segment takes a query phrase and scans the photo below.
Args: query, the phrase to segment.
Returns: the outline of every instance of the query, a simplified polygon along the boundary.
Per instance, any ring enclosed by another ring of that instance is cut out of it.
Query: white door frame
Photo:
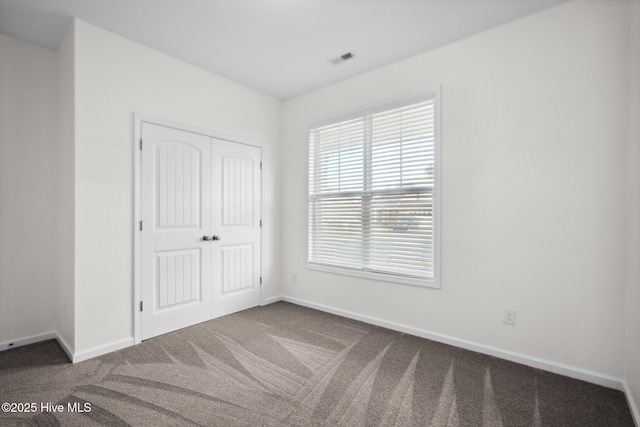
[[[140,229],[141,213],[141,155],[140,144],[142,123],[148,123],[177,129],[231,142],[262,148],[263,144],[255,140],[201,128],[135,113],[133,114],[134,134],[132,147],[134,153],[133,157],[134,161],[133,216],[132,220],[133,244],[133,327],[134,343],[138,345],[141,341],[141,319],[140,308],[142,279],[141,274],[141,233]],[[263,187],[261,178],[260,199],[260,217],[263,217],[262,207],[263,193]],[[263,287],[267,284],[263,281],[260,290],[260,304],[264,305],[264,294]],[[261,244],[260,263],[262,271],[262,252],[264,245]],[[261,229],[261,241],[262,239],[262,227]]]

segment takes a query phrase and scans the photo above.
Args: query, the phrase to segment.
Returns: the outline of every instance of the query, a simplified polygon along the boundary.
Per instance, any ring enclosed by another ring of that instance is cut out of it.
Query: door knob
[[[211,240],[216,241],[218,241],[222,239],[219,236],[215,235],[214,234],[211,238]]]
[[[212,240],[211,237],[207,236],[209,235],[204,235],[202,238],[203,241],[208,241]]]

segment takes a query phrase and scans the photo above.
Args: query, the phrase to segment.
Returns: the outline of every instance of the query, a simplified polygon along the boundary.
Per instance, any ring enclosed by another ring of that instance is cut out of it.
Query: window
[[[313,268],[389,281],[439,287],[438,278],[437,188],[438,184],[438,99],[436,91],[427,95],[344,118],[333,120],[311,128],[309,135],[309,219],[308,266]]]

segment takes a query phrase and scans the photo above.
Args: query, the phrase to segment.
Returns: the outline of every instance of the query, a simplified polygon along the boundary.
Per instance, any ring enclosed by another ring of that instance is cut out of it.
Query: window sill
[[[437,280],[417,279],[419,278],[406,277],[388,274],[353,270],[346,268],[333,267],[317,264],[307,262],[306,269],[348,276],[363,278],[373,280],[395,283],[423,287],[436,289],[440,289],[440,285]]]

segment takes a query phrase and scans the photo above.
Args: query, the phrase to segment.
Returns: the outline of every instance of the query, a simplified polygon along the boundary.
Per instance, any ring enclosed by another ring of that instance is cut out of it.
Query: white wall
[[[95,347],[132,337],[133,281],[132,229],[133,225],[133,112],[258,140],[263,143],[263,281],[267,297],[279,294],[279,233],[278,198],[281,102],[273,98],[177,60],[81,21],[75,21],[75,130],[75,299],[76,351],[82,352]]]
[[[618,377],[623,377],[624,270],[626,114],[627,53],[626,2],[572,1],[497,28],[284,102],[283,141],[287,167],[283,170],[283,231],[282,270],[285,295],[446,335]],[[309,121],[442,84],[442,289],[434,290],[306,270],[306,127]],[[504,325],[501,320],[504,306],[517,309],[517,326]],[[299,274],[297,284],[291,281],[292,272]]]
[[[628,199],[627,216],[627,268],[626,323],[625,377],[637,409],[640,409],[640,0],[631,0],[630,5],[629,22],[630,34],[629,55],[630,61],[629,74],[629,150],[627,155],[628,179],[627,195]]]
[[[56,153],[57,131],[56,54],[50,51],[0,34],[0,322],[0,343],[52,331],[55,327],[51,302],[56,281],[55,253],[57,249],[55,207],[55,180],[57,169]]]
[[[74,197],[75,189],[74,185],[75,105],[75,94],[74,85],[75,71],[74,52],[75,48],[74,39],[74,24],[72,23],[66,32],[57,52],[57,60],[58,78],[57,82],[58,98],[58,144],[56,150],[56,156],[58,167],[55,179],[55,191],[56,209],[53,211],[56,217],[55,239],[56,243],[55,259],[57,280],[53,300],[55,319],[58,332],[70,347],[68,350],[73,351],[75,344],[75,327],[74,316],[75,298],[74,257],[75,213]]]

